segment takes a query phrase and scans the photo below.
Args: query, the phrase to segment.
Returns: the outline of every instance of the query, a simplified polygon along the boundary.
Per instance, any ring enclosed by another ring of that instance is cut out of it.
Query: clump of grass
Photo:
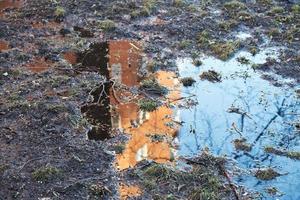
[[[130,15],[134,18],[139,17],[145,17],[150,16],[153,11],[155,8],[157,4],[157,0],[144,0],[143,3],[142,7],[138,10],[136,10],[132,11]]]
[[[176,7],[184,7],[186,4],[185,0],[174,0],[173,2],[173,6]]]
[[[226,10],[229,12],[237,11],[245,9],[245,7],[246,7],[244,3],[234,0],[233,1],[227,2],[224,4],[225,11]]]
[[[148,135],[146,136],[150,137],[151,141],[154,142],[163,142],[165,137],[165,135],[158,134],[154,134],[152,135]]]
[[[246,21],[244,22],[249,21],[250,21],[254,19],[254,16],[250,13],[246,11],[241,11],[237,13],[236,18],[237,19],[241,21]]]
[[[141,86],[140,87],[148,92],[159,95],[163,95],[167,93],[167,88],[164,87],[160,85],[154,77],[149,77],[151,78],[145,79],[141,82]]]
[[[198,11],[197,7],[194,5],[192,4],[187,7],[187,11],[192,12],[194,13]]]
[[[268,30],[267,31],[267,35],[270,37],[274,38],[275,37],[279,37],[281,34],[278,28],[272,28]]]
[[[223,186],[222,185],[219,177],[214,174],[208,173],[209,172],[204,172],[205,169],[196,169],[196,174],[192,174],[197,176],[197,174],[201,176],[202,176],[203,182],[201,186],[196,188],[189,194],[189,198],[188,199],[194,200],[205,199],[216,200],[221,199],[221,196],[219,191],[221,190]]]
[[[151,112],[155,111],[157,109],[158,105],[159,104],[155,101],[150,99],[143,99],[138,102],[139,106],[142,111]]]
[[[32,173],[32,177],[37,181],[46,181],[52,179],[50,178],[55,178],[60,176],[62,172],[61,171],[61,170],[55,167],[49,166],[44,166],[46,167],[42,167],[36,170]]]
[[[192,41],[190,40],[183,40],[179,42],[178,47],[181,49],[186,49],[192,45]]]
[[[189,194],[189,199],[192,200],[219,200],[220,198],[219,193],[216,191],[211,190],[207,188],[199,188],[199,189],[192,191],[190,195]]]
[[[238,48],[239,48],[240,44],[239,42],[232,42],[228,41],[230,42],[225,42],[221,43],[219,42],[212,44],[210,48],[211,48],[212,52],[219,58],[224,61],[230,58]]]
[[[289,41],[287,42],[291,42],[290,43],[296,40],[296,37],[297,39],[300,32],[300,28],[296,27],[292,27],[286,31],[285,35],[285,39]]]
[[[144,187],[148,189],[149,190],[154,190],[157,185],[156,181],[154,180],[143,179],[143,183]]]
[[[201,66],[203,64],[201,60],[197,59],[193,59],[193,64],[197,67]]]
[[[276,21],[280,23],[289,23],[293,21],[294,17],[291,15],[277,15],[275,18]]]
[[[193,85],[196,81],[191,77],[184,77],[186,78],[183,78],[179,81],[184,85],[182,86],[188,87]]]
[[[247,65],[250,64],[250,60],[243,56],[239,57],[238,56],[237,60],[239,63]]]
[[[279,193],[280,193],[276,187],[268,187],[267,189],[266,187],[266,192],[269,194],[274,196],[275,195]]]
[[[221,75],[217,72],[213,70],[209,70],[205,72],[203,72],[200,76],[201,80],[207,80],[211,82],[220,82],[221,80]]]
[[[100,27],[102,31],[106,32],[113,31],[116,27],[116,25],[114,21],[107,19],[108,20],[99,21],[98,23],[99,29]]]
[[[266,5],[271,5],[272,4],[272,0],[256,0],[257,3],[263,5],[268,6]]]
[[[273,169],[271,168],[267,168],[265,169],[260,169],[256,171],[255,176],[257,178],[263,180],[270,180],[274,179],[279,176],[282,174],[280,174]]]
[[[268,12],[269,15],[274,15],[272,16],[283,13],[285,11],[283,7],[277,6],[275,6],[271,8]]]
[[[266,147],[264,148],[266,149],[264,149],[266,153],[275,154],[275,155],[284,156],[291,158],[291,159],[300,160],[300,152],[292,151],[287,151],[279,149],[273,148],[275,147],[268,146]]]
[[[249,48],[249,52],[254,56],[259,52],[259,49],[258,48],[254,46],[250,46]]]
[[[4,164],[1,164],[0,167],[0,175],[6,171],[8,168],[9,170],[9,166]]]
[[[166,179],[170,177],[172,172],[173,171],[166,166],[162,164],[154,164],[152,165],[146,169],[143,173],[144,176],[151,178],[156,178],[161,177]]]
[[[147,64],[147,69],[149,72],[154,73],[157,69],[157,62],[156,62],[152,60],[153,61],[149,61]]]
[[[105,189],[105,187],[99,184],[93,184],[89,186],[89,189],[92,195],[98,197],[103,197],[107,191],[107,189]]]
[[[66,12],[64,8],[60,6],[58,6],[55,8],[54,15],[57,17],[63,17],[64,16]]]
[[[250,152],[252,148],[251,145],[246,143],[247,140],[244,138],[240,139],[236,139],[232,142],[234,143],[235,149],[244,151],[249,152]]]
[[[121,144],[118,144],[114,146],[114,150],[116,154],[122,154],[125,149],[125,144],[123,143],[119,143]]]
[[[197,41],[200,46],[205,47],[209,45],[210,43],[210,37],[209,33],[205,30],[201,32],[200,32],[197,37]]]
[[[219,24],[220,29],[221,29],[228,32],[229,31],[233,28],[237,26],[238,25],[238,21],[237,21],[233,19],[229,19],[231,20],[221,21]]]
[[[291,9],[293,14],[300,14],[300,5],[298,4],[294,5],[293,5]]]

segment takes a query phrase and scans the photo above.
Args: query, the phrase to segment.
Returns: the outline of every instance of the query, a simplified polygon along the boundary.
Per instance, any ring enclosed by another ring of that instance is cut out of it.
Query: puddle
[[[3,40],[0,40],[0,53],[9,49],[10,49],[9,44],[9,43]]]
[[[293,89],[286,87],[276,87],[272,85],[252,69],[252,64],[264,64],[268,58],[278,59],[278,48],[270,48],[262,50],[254,56],[247,52],[239,52],[233,58],[226,62],[210,57],[204,57],[200,60],[204,63],[199,67],[194,66],[191,59],[177,59],[180,77],[192,77],[196,82],[190,87],[181,87],[174,72],[159,71],[153,74],[159,84],[169,89],[168,94],[163,98],[163,103],[155,111],[147,112],[139,109],[138,102],[146,94],[141,94],[138,88],[140,84],[139,69],[142,64],[142,52],[139,44],[131,41],[111,41],[100,44],[93,44],[91,48],[77,58],[82,64],[82,70],[96,71],[106,77],[108,81],[104,82],[92,92],[93,102],[82,107],[82,112],[93,127],[88,134],[89,139],[102,140],[112,137],[119,130],[129,135],[129,140],[116,157],[116,167],[121,170],[133,167],[139,162],[145,159],[152,160],[158,163],[168,163],[178,156],[194,156],[207,147],[216,155],[225,155],[234,160],[245,173],[235,177],[235,181],[249,188],[267,195],[264,191],[271,186],[277,187],[279,191],[287,194],[282,199],[298,198],[297,188],[299,188],[300,170],[296,168],[298,162],[289,158],[267,154],[264,150],[265,146],[273,146],[288,150],[299,151],[300,147],[292,123],[298,119],[296,114],[300,111],[299,102]],[[253,170],[266,167],[272,167],[283,175],[269,181],[259,181],[254,175]],[[216,71],[220,76],[217,82],[212,82],[200,79],[200,73]],[[125,185],[119,189],[125,196],[138,193],[136,189],[128,193]],[[249,64],[241,64],[245,59],[249,59]]]
[[[106,88],[105,92],[99,91],[95,91],[93,105],[89,107],[83,107],[82,111],[87,117],[90,123],[94,126],[93,135],[98,135],[100,138],[92,137],[88,137],[91,139],[104,139],[111,135],[114,130],[121,130],[131,136],[123,152],[117,155],[116,165],[120,170],[135,166],[140,160],[149,159],[161,163],[167,162],[171,160],[173,156],[173,151],[170,145],[170,141],[176,135],[178,127],[173,121],[174,110],[170,106],[162,105],[152,112],[147,112],[140,110],[137,103],[142,96],[138,92],[140,78],[137,73],[142,62],[141,50],[138,43],[127,41],[111,41],[105,44],[98,44],[99,48],[92,50],[81,59],[85,66],[100,66],[100,73],[105,76],[110,80],[109,84]],[[160,84],[168,88],[172,89],[179,83],[174,82],[175,73],[159,71],[155,74]],[[169,100],[178,98],[180,91],[171,91],[168,95]],[[96,53],[98,61],[92,57],[91,51]],[[94,63],[89,63],[86,57],[93,58]],[[106,125],[102,129],[96,128],[99,124]],[[123,85],[116,90],[112,85]],[[102,102],[102,106],[98,106],[99,102]],[[162,138],[156,141],[156,137]],[[95,95],[102,94],[101,97]]]
[[[184,87],[181,94],[184,98],[194,94],[194,98],[188,100],[199,103],[186,109],[184,107],[180,109],[180,120],[184,122],[182,127],[180,128],[178,137],[180,146],[178,154],[185,156],[193,156],[198,155],[199,151],[207,147],[216,155],[226,155],[236,161],[239,167],[247,172],[235,177],[235,181],[255,191],[260,191],[266,196],[270,197],[264,191],[271,186],[286,194],[279,199],[299,199],[300,175],[299,161],[294,160],[281,156],[269,155],[263,151],[266,146],[271,146],[296,151],[300,151],[299,138],[295,129],[291,124],[296,121],[300,110],[300,100],[296,98],[295,89],[286,87],[276,87],[272,85],[267,81],[262,79],[260,74],[255,72],[251,67],[251,64],[242,64],[237,61],[237,57],[244,57],[249,59],[250,63],[261,64],[265,62],[268,57],[278,59],[277,48],[262,49],[260,53],[254,56],[247,52],[239,52],[233,58],[226,62],[210,57],[204,57],[200,60],[204,63],[199,67],[195,67],[190,59],[177,59],[180,77],[193,77],[196,81],[192,87]],[[276,170],[284,175],[270,181],[261,181],[257,179],[251,174],[252,170],[265,167],[272,167]],[[213,83],[206,80],[200,80],[199,75],[210,70],[213,70],[221,74],[222,81]],[[234,149],[238,144],[244,151]],[[241,144],[249,144],[248,145],[241,146]],[[236,139],[246,138],[241,140]]]
[[[35,60],[31,62],[26,65],[26,68],[32,72],[37,73],[43,72],[49,69],[50,68],[52,63],[48,61],[47,61],[43,58],[36,58]]]
[[[0,16],[1,18],[4,14],[4,10],[10,8],[15,9],[13,8],[17,8],[17,9],[22,7],[24,5],[25,1],[23,0],[1,0],[0,3]]]

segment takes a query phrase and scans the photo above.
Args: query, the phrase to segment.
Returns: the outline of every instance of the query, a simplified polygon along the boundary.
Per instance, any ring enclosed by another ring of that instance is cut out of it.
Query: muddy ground
[[[175,58],[179,56],[190,56],[194,58],[201,53],[211,54],[223,60],[230,58],[234,52],[245,49],[255,54],[260,45],[267,43],[271,46],[285,47],[280,56],[280,61],[273,60],[262,66],[254,66],[261,74],[272,72],[283,77],[292,79],[291,87],[300,83],[299,52],[300,24],[300,6],[288,1],[274,1],[266,0],[230,2],[226,1],[194,1],[190,3],[178,0],[170,1],[145,0],[141,1],[78,1],[74,0],[52,1],[0,1],[0,24],[0,89],[1,93],[0,102],[0,125],[1,129],[0,142],[1,155],[0,160],[0,199],[7,199],[119,199],[118,185],[121,179],[138,184],[145,189],[139,199],[200,199],[205,198],[201,192],[191,194],[186,181],[199,182],[196,175],[192,177],[175,174],[164,168],[156,169],[154,163],[148,164],[136,173],[126,171],[118,172],[113,165],[115,156],[111,145],[125,138],[121,134],[105,141],[87,140],[87,132],[90,125],[81,113],[81,107],[90,100],[90,93],[104,78],[98,71],[79,62],[76,56],[86,51],[92,43],[99,43],[107,40],[126,39],[140,41],[152,70],[165,69],[176,71]],[[222,196],[212,196],[211,199],[236,199],[235,193],[222,172],[214,175],[219,179],[214,190],[222,190]],[[239,41],[235,36],[240,32],[247,32],[253,36],[249,39]],[[174,185],[164,184],[168,178],[170,182],[179,180],[183,182],[174,189]],[[264,76],[276,85],[277,76]],[[157,173],[167,177],[150,178]],[[138,176],[150,177],[147,183]],[[238,190],[240,200],[245,192]],[[65,52],[75,52],[75,59],[71,53],[66,56]],[[146,170],[153,165],[152,171]],[[212,173],[208,166],[207,172]],[[192,187],[197,188],[197,184]]]

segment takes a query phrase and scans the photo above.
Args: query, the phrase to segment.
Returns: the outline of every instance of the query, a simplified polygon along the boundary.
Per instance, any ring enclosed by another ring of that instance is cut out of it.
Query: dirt
[[[127,181],[131,175],[118,171],[115,166],[116,156],[113,149],[115,145],[129,140],[129,136],[98,126],[112,124],[110,120],[92,112],[99,108],[102,114],[111,115],[107,109],[108,101],[119,101],[111,97],[100,99],[98,91],[104,81],[110,88],[113,84],[109,78],[106,56],[102,45],[107,45],[106,40],[124,40],[137,41],[141,44],[134,47],[145,51],[144,55],[155,71],[159,69],[176,71],[175,58],[179,56],[197,56],[204,52],[223,59],[230,59],[233,53],[243,49],[251,50],[265,44],[265,40],[269,41],[268,46],[280,46],[284,47],[279,61],[259,69],[261,73],[272,72],[286,78],[292,78],[294,86],[300,82],[299,55],[299,14],[293,7],[295,4],[284,1],[274,1],[270,4],[255,3],[247,2],[243,13],[233,10],[228,11],[229,7],[224,8],[225,1],[214,1],[190,4],[179,1],[103,1],[51,1],[39,0],[23,1],[5,0],[0,2],[0,126],[1,130],[0,145],[1,154],[0,159],[0,199],[40,199],[44,198],[59,199],[118,199],[122,196],[128,196],[138,192],[145,199],[151,199],[160,194],[167,196],[167,192],[174,193],[174,188],[155,193],[148,190],[144,193],[134,187],[133,191],[125,191],[127,187],[119,190],[120,178],[124,176]],[[124,89],[123,94],[128,91],[132,94],[138,95],[132,83],[148,75],[144,64],[138,72],[139,76],[133,80],[129,78],[125,80],[132,90]],[[36,180],[34,175],[37,170],[51,167],[56,172],[42,181]],[[235,36],[240,31],[249,32],[252,37],[232,46],[230,42],[236,40]],[[276,5],[281,6],[285,11],[270,17],[267,11]],[[199,34],[206,30],[210,36],[199,42]],[[177,198],[183,197],[188,198],[186,194],[179,191],[172,194]],[[153,149],[168,146],[163,142],[153,145]],[[232,187],[229,193],[222,193],[223,197],[233,198]],[[271,32],[274,28],[283,33],[272,36]],[[143,188],[139,178],[133,177],[133,181]],[[170,160],[170,152],[162,160]],[[168,108],[161,107],[162,111],[169,112]],[[99,98],[105,106],[98,104]],[[229,52],[221,51],[224,46]],[[206,45],[212,42],[219,45]],[[129,149],[123,151],[129,154]],[[153,160],[158,159],[154,154]],[[129,108],[136,109],[135,105]]]

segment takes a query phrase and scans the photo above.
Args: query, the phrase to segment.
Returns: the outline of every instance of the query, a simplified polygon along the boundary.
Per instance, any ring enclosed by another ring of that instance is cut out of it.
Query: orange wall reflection
[[[122,154],[117,155],[117,167],[122,170],[136,165],[140,161],[144,159],[150,159],[160,163],[168,162],[171,158],[172,154],[170,146],[167,141],[152,141],[149,135],[157,134],[174,137],[178,129],[167,125],[172,122],[173,110],[169,107],[164,105],[160,107],[155,111],[150,113],[145,113],[139,110],[139,106],[134,102],[124,103],[117,102],[112,96],[111,100],[111,104],[114,108],[113,114],[113,124],[119,128],[121,128],[127,133],[131,135],[131,137],[127,144],[125,149]],[[110,75],[113,80],[129,87],[136,86],[139,84],[137,73],[141,62],[140,48],[138,44],[130,41],[111,41],[109,44],[109,57]],[[155,74],[160,84],[172,90],[167,97],[172,98],[178,98],[180,93],[173,90],[175,88],[176,82],[174,78],[175,74],[171,72],[160,71]],[[118,91],[118,95],[122,94]]]

